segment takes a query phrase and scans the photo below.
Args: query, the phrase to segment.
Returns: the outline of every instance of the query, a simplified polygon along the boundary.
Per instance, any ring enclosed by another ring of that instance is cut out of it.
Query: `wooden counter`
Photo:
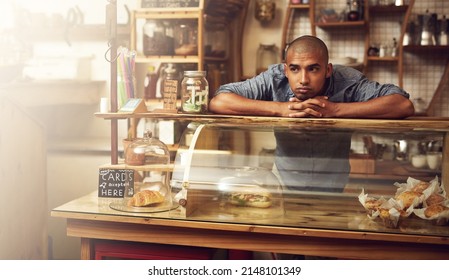
[[[449,259],[449,226],[437,226],[428,221],[411,216],[395,229],[386,228],[381,222],[368,219],[356,195],[346,194],[333,195],[311,194],[292,197],[285,201],[284,215],[271,217],[257,216],[258,212],[248,208],[244,211],[232,212],[215,212],[206,206],[188,218],[180,218],[176,210],[168,212],[150,213],[133,213],[117,211],[109,208],[110,202],[99,200],[95,192],[56,208],[51,213],[52,217],[67,218],[67,236],[81,237],[81,259],[92,259],[95,240],[127,241],[190,246],[297,254],[313,256],[323,256],[348,259]]]

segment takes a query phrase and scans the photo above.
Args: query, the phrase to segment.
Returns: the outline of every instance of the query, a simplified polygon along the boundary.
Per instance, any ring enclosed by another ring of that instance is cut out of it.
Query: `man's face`
[[[326,80],[332,74],[332,65],[327,63],[320,53],[318,51],[312,52],[297,53],[290,50],[287,54],[285,66],[285,74],[289,80],[289,84],[296,97],[301,100],[305,100],[316,96],[321,93],[325,84]]]

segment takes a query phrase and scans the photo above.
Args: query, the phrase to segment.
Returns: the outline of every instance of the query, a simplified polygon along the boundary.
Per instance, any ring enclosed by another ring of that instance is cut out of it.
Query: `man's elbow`
[[[404,118],[412,116],[415,114],[415,111],[413,103],[408,99],[406,99],[401,105],[401,115],[400,117]]]
[[[210,100],[208,108],[210,112],[219,114],[222,113],[223,113],[223,108],[221,98],[218,96],[220,95],[216,95]]]

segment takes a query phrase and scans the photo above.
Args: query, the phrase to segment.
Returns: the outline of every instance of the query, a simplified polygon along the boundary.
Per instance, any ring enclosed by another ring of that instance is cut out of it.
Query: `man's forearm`
[[[242,115],[267,116],[280,116],[280,106],[281,106],[280,102],[266,101],[248,99],[233,93],[221,93],[210,100],[209,109],[213,113],[219,114]]]
[[[398,94],[389,95],[381,97],[364,102],[344,103],[338,103],[337,117],[344,118],[382,118],[389,119],[387,118],[395,119],[404,118],[410,116],[414,114],[414,108],[412,102],[406,98]]]

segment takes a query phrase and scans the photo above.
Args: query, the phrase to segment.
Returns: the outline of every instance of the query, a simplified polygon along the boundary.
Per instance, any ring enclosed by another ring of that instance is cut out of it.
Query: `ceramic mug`
[[[426,155],[416,154],[417,155],[413,155],[412,158],[411,163],[412,161],[412,166],[416,168],[423,168],[427,167],[427,157]]]
[[[442,153],[440,152],[428,152],[427,155],[427,163],[430,169],[431,169],[435,170],[440,168],[442,161]]]

